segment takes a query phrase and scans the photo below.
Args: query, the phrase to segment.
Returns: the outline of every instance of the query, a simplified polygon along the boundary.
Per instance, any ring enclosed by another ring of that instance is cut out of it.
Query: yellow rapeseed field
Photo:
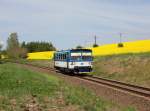
[[[52,59],[53,57],[54,51],[46,51],[44,52],[38,52],[32,53],[28,53],[28,58],[26,59]]]
[[[119,48],[118,45],[119,44],[110,44],[101,46],[94,48],[89,48],[87,49],[92,49],[94,57],[95,56],[109,55],[118,54],[130,53],[134,53],[149,52],[150,50],[150,40],[140,40],[142,41],[126,42],[123,43],[124,47]],[[28,59],[52,59],[53,57],[53,55],[54,51],[45,51],[47,52],[43,52],[29,53],[28,55]]]
[[[150,40],[140,40],[142,41],[127,42],[125,42],[123,43],[124,47],[120,47],[119,49],[118,44],[113,44],[105,45],[94,48],[89,48],[92,49],[93,53],[94,56],[107,55],[119,54],[130,53],[134,53],[149,52],[150,50]]]

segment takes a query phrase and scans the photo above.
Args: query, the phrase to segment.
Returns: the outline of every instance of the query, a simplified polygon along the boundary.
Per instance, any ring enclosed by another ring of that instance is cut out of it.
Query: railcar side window
[[[63,60],[63,57],[61,53],[60,56],[60,60]]]
[[[64,60],[66,60],[66,54],[64,54]]]
[[[59,55],[57,53],[57,60],[59,60]]]
[[[63,60],[65,60],[65,54],[63,54]]]
[[[57,60],[57,54],[55,54],[55,60]]]
[[[58,54],[58,60],[62,59],[60,58],[60,54]]]
[[[67,53],[62,54],[60,53],[56,54],[54,54],[55,61],[56,60],[66,60],[67,58]]]
[[[59,61],[61,59],[61,55],[59,53]]]
[[[62,54],[60,54],[60,60],[64,59],[62,58]]]

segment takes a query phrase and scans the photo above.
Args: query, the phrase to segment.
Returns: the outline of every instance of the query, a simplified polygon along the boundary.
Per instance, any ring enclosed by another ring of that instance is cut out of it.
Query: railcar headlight
[[[75,62],[71,62],[71,65],[75,65]]]
[[[77,63],[73,62],[73,66],[74,65]]]
[[[89,65],[92,65],[92,62],[89,62]]]

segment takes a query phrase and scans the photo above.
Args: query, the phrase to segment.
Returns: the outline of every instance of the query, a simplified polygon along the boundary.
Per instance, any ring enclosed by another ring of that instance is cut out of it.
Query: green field
[[[5,64],[0,64],[0,111],[34,111],[32,110],[41,111],[93,111],[135,111],[132,107],[123,108],[118,105],[104,100],[99,97],[98,97],[89,90],[82,87],[80,87],[68,85],[64,82],[56,77],[47,75],[46,74],[34,72],[26,69],[22,68],[21,67],[11,63],[3,63]]]

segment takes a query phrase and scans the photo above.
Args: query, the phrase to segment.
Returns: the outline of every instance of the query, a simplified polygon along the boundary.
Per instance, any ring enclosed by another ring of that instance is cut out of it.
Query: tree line
[[[25,42],[19,43],[18,35],[15,31],[15,33],[11,33],[8,38],[7,41],[7,46],[6,50],[1,51],[2,45],[0,45],[0,54],[3,53],[3,55],[7,55],[10,58],[16,59],[21,58],[27,58],[27,53],[30,52],[48,51],[55,51],[56,49],[51,42],[47,42],[41,41],[42,42],[37,41],[31,42]]]
[[[47,51],[55,51],[56,49],[51,42],[47,42],[41,41],[42,42],[36,41],[35,42],[31,42],[25,43],[24,41],[21,45],[22,48],[26,48],[28,51],[29,52],[34,52]]]

